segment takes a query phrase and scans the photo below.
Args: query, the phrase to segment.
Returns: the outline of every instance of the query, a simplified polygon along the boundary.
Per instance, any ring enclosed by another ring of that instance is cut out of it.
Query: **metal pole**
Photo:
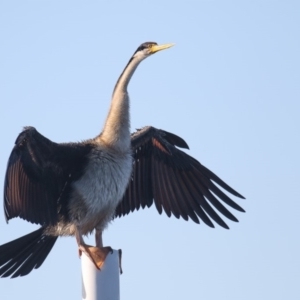
[[[120,282],[119,277],[120,271],[119,254],[118,250],[113,250],[112,254],[109,253],[107,257],[101,270],[98,270],[90,259],[86,255],[85,253],[82,253],[81,259],[82,279],[82,300],[120,300]]]

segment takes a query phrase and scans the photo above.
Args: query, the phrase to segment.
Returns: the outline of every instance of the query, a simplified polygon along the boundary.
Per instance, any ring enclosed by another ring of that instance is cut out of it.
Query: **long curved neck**
[[[129,100],[129,96],[127,91],[127,87],[132,76],[140,62],[144,59],[140,57],[132,57],[128,63],[124,70],[120,76],[115,86],[113,93],[109,112],[105,123],[104,128],[100,136],[101,140],[105,143],[121,151],[127,151],[130,147],[130,123]]]

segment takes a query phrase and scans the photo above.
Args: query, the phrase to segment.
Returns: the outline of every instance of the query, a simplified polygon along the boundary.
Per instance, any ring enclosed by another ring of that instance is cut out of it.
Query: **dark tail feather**
[[[9,277],[14,278],[20,276],[24,276],[30,273],[34,268],[36,269],[40,267],[48,255],[56,241],[58,237],[52,236],[44,235],[44,227],[42,227],[37,230],[33,232],[22,237],[0,246],[0,277]]]

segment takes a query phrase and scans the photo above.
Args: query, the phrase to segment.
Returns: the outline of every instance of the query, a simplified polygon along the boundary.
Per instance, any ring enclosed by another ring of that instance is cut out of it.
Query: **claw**
[[[96,267],[97,269],[101,270],[102,267],[106,258],[109,253],[113,253],[113,249],[110,247],[104,247],[98,248],[100,247],[95,247],[87,245],[79,245],[79,256],[81,256],[83,251],[89,258],[90,258]]]

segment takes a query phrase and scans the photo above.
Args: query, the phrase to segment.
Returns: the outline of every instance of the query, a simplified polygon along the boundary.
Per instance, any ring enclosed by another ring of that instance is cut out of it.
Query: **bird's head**
[[[121,88],[122,93],[126,90],[129,82],[134,72],[141,61],[155,53],[162,50],[167,49],[173,46],[175,44],[166,44],[158,45],[157,43],[153,42],[146,42],[142,44],[141,44],[134,53],[132,57],[131,57],[122,73],[119,78],[115,86],[114,90],[113,95],[116,95],[116,91],[118,91],[118,86],[122,87]]]
[[[153,42],[145,42],[138,47],[133,56],[133,57],[137,57],[141,59],[143,59],[159,51],[167,49],[173,46],[174,44],[171,43],[167,44],[158,45],[157,43]]]

